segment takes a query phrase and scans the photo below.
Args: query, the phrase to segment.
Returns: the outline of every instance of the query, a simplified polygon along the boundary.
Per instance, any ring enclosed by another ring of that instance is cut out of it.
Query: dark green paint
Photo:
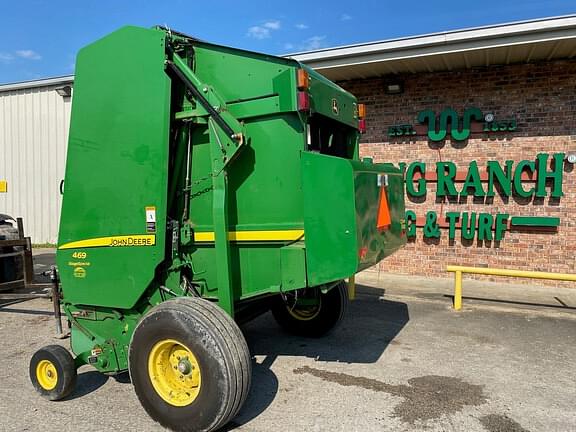
[[[496,120],[489,122],[484,120],[483,114],[481,110],[474,107],[466,108],[461,119],[457,112],[451,108],[444,109],[437,118],[436,112],[430,109],[419,112],[417,116],[417,122],[428,126],[427,135],[430,140],[436,142],[443,141],[449,134],[454,141],[462,141],[468,139],[471,133],[471,125],[472,121],[483,122],[483,133],[508,132],[514,132],[517,128],[517,123],[515,119]],[[391,138],[416,135],[417,133],[413,125],[409,124],[400,124],[387,127],[387,136]]]
[[[466,108],[461,123],[457,112],[451,108],[444,109],[440,114],[438,124],[438,130],[436,130],[436,125],[437,121],[435,112],[431,110],[426,110],[419,113],[417,121],[422,124],[428,124],[428,138],[433,141],[440,141],[444,140],[449,132],[454,140],[461,141],[467,139],[470,134],[470,127],[472,119],[478,121],[482,119],[482,112],[477,108]]]
[[[552,186],[550,196],[555,198],[559,198],[563,196],[562,188],[563,178],[563,169],[565,154],[563,153],[557,153],[553,155],[552,167],[552,171],[547,171],[549,154],[537,154],[537,163],[538,170],[535,197],[547,197],[546,185],[548,181],[552,181]]]
[[[496,241],[501,241],[503,238],[504,233],[507,228],[507,221],[509,217],[509,214],[502,213],[498,213],[496,216],[495,228],[494,239]]]
[[[511,225],[516,226],[527,226],[534,227],[532,226],[551,227],[558,227],[560,224],[560,219],[557,217],[529,217],[515,216],[511,218]]]
[[[410,195],[414,197],[421,197],[426,195],[426,181],[424,177],[426,170],[426,164],[422,162],[412,162],[408,167],[406,174],[406,192]],[[414,188],[413,178],[416,171],[419,171],[422,177],[417,180],[417,188]]]
[[[456,165],[452,162],[436,162],[437,182],[437,191],[436,193],[437,197],[453,196],[457,196],[458,194],[454,184],[454,180],[456,173]]]
[[[534,186],[528,190],[524,190],[522,179],[522,174],[525,170],[529,171],[530,175],[534,172],[535,168],[535,162],[531,161],[524,160],[519,162],[516,166],[513,181],[514,190],[518,196],[527,198],[532,196],[535,190]]]
[[[462,239],[467,240],[473,240],[475,236],[476,230],[476,213],[463,212],[461,215],[461,233]]]
[[[504,167],[497,161],[488,161],[486,167],[488,181],[486,188],[481,178],[480,169],[476,161],[469,162],[466,178],[458,190],[455,178],[458,169],[453,161],[436,162],[437,187],[436,197],[455,197],[472,195],[476,197],[495,197],[497,185],[502,196],[508,197],[515,193],[521,197],[545,197],[549,195],[555,198],[563,197],[563,169],[564,153],[556,153],[552,155],[542,153],[538,155],[536,161],[521,160],[515,166],[513,161],[509,160],[505,162]],[[426,187],[428,182],[425,178],[426,164],[422,162],[417,161],[409,164],[404,163],[400,164],[400,169],[406,172],[406,190],[409,195],[415,197],[426,196]],[[526,185],[522,177],[525,172],[531,176],[537,172],[536,185],[526,190]],[[414,183],[415,172],[422,173],[419,179]],[[548,170],[548,159],[552,158],[551,168]]]
[[[448,236],[450,240],[454,240],[456,236],[457,224],[460,219],[462,222],[460,227],[462,239],[467,240],[472,240],[475,238],[482,241],[501,241],[508,227],[507,221],[510,219],[510,215],[506,213],[498,213],[494,216],[488,213],[446,212],[445,219],[448,223]],[[511,226],[542,227],[558,227],[561,220],[557,217],[551,217],[515,216],[511,218]],[[426,214],[426,220],[423,231],[426,238],[440,238],[438,220],[438,214],[434,211],[428,211]],[[405,215],[407,226],[407,237],[412,237],[416,236],[416,216],[415,212],[411,210],[406,210]]]
[[[513,176],[513,161],[507,160],[505,163],[506,171],[503,170],[499,162],[495,161],[487,161],[488,181],[488,190],[485,196],[491,197],[495,196],[494,188],[495,184],[499,185],[503,195],[507,197],[511,195],[511,188]]]
[[[405,213],[406,229],[406,236],[410,238],[416,236],[416,216],[415,212],[411,210],[407,210]]]
[[[455,238],[456,224],[458,221],[460,217],[460,213],[458,212],[447,212],[446,215],[446,220],[448,221],[449,225],[449,239],[452,240]]]
[[[387,134],[390,138],[391,137],[412,136],[417,134],[417,133],[413,126],[409,124],[400,124],[402,125],[397,125],[389,126],[388,129]]]
[[[477,236],[478,240],[485,241],[492,241],[492,227],[494,220],[491,214],[485,213],[480,213],[478,216],[478,228]]]
[[[468,190],[473,187],[473,196],[478,197],[482,197],[486,195],[483,189],[479,171],[478,170],[478,166],[476,161],[472,161],[469,165],[468,172],[460,193],[461,196],[468,196]]]
[[[509,120],[504,120],[489,122],[484,122],[483,132],[512,132],[516,131],[517,127],[517,121],[514,119],[507,119]]]
[[[428,211],[426,214],[426,221],[424,227],[424,237],[429,238],[440,238],[440,229],[437,220],[437,213],[434,211]]]

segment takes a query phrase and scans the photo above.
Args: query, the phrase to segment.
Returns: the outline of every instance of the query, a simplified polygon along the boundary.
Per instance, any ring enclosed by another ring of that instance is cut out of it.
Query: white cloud
[[[276,21],[269,21],[264,23],[263,26],[264,27],[271,30],[276,30],[280,29],[281,25],[280,21],[274,20]]]
[[[303,50],[317,50],[326,46],[326,36],[313,36],[313,37],[306,39],[303,44],[302,47]]]
[[[247,36],[256,39],[262,40],[270,37],[272,31],[280,30],[281,26],[281,21],[273,20],[265,22],[261,25],[253,26],[249,28],[247,32]]]
[[[301,23],[297,24],[296,23],[295,27],[300,30],[304,30],[309,28],[309,26],[305,24]]]
[[[265,39],[270,37],[270,30],[266,28],[259,26],[253,26],[248,29],[247,36],[251,37],[255,39]]]
[[[42,58],[39,54],[32,50],[18,50],[14,53],[19,57],[24,59],[35,60],[39,60]]]
[[[4,53],[0,52],[0,62],[3,63],[7,63],[11,62],[14,58],[14,56],[8,53]]]
[[[351,16],[347,14],[343,14],[340,16],[340,20],[343,21],[347,21],[352,19],[352,16]]]
[[[283,47],[286,50],[291,50],[295,48],[294,44],[290,43],[285,43]]]

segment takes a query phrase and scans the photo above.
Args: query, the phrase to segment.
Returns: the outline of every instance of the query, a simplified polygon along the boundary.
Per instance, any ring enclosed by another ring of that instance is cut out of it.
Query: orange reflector
[[[358,104],[358,118],[361,119],[365,118],[366,111],[365,104]]]
[[[391,223],[391,219],[389,207],[387,198],[386,187],[382,186],[380,190],[380,199],[378,211],[377,222],[377,230],[383,230],[388,229]]]
[[[297,74],[297,88],[300,90],[305,90],[309,88],[309,76],[307,71],[303,69],[298,69]]]

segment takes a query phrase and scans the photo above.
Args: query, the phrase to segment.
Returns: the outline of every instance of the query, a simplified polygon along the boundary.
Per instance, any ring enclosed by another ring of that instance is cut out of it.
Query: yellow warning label
[[[81,240],[68,243],[59,246],[59,249],[89,248],[92,247],[127,247],[150,246],[155,246],[155,235],[124,235],[122,236],[112,236]]]

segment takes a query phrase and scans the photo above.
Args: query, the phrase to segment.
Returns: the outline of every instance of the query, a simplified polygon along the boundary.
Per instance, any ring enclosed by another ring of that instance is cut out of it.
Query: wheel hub
[[[184,375],[186,375],[190,374],[193,368],[193,367],[187,357],[181,360],[180,360],[177,367],[180,373]]]
[[[38,363],[36,370],[36,377],[38,382],[43,389],[48,391],[52,390],[56,387],[58,380],[58,376],[57,371],[55,365],[51,361],[47,360],[43,360]]]
[[[199,394],[201,386],[201,374],[197,359],[189,348],[185,345],[173,339],[167,339],[160,341],[154,345],[150,352],[148,360],[148,367],[149,377],[152,384],[158,395],[166,402],[171,405],[181,407],[191,404]]]
[[[322,305],[322,300],[319,289],[315,289],[308,292],[304,291],[299,295],[298,291],[295,292],[293,299],[289,299],[286,303],[286,307],[290,315],[294,318],[300,321],[311,321],[319,315]]]

